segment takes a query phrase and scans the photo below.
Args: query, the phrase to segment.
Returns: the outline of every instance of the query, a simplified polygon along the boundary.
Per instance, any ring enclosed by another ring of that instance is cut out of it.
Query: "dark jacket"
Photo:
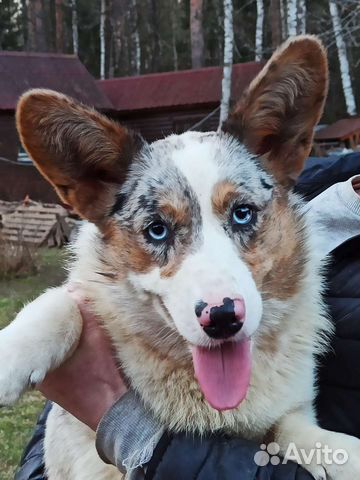
[[[212,436],[205,438],[191,437],[184,434],[173,436],[165,434],[160,441],[148,466],[145,479],[150,480],[313,480],[313,476],[296,464],[291,462],[275,466],[270,464],[262,467],[257,466],[254,460],[254,456],[259,450],[259,445],[254,442],[242,439],[232,439],[221,436]]]
[[[332,349],[324,360],[320,373],[320,388],[317,400],[317,410],[320,425],[324,428],[349,434],[360,438],[360,235],[345,242],[333,251],[333,256],[328,277],[328,289],[326,293],[326,299],[336,330],[336,334],[332,342]]]
[[[43,443],[45,430],[45,426],[48,414],[51,408],[50,402],[47,403],[39,418],[32,437],[23,454],[21,462],[21,467],[15,476],[15,480],[45,480],[44,470],[45,470],[43,454]]]
[[[333,253],[333,259],[328,273],[329,283],[326,298],[336,330],[331,352],[321,361],[320,378],[320,389],[316,404],[321,427],[346,433],[360,437],[360,297],[360,235],[339,246]],[[284,465],[257,467],[253,457],[259,450],[259,444],[241,439],[230,439],[223,436],[210,436],[206,438],[189,437],[184,434],[175,435],[165,434],[160,441],[147,468],[146,480],[312,480],[311,475],[297,465],[290,463]],[[333,184],[360,173],[360,154],[355,153],[340,157],[321,159],[309,159],[305,169],[299,179],[296,189],[308,200],[314,197]],[[44,417],[42,416],[35,435],[28,446],[23,459],[23,466],[17,475],[15,480],[43,480],[42,437],[44,426]]]

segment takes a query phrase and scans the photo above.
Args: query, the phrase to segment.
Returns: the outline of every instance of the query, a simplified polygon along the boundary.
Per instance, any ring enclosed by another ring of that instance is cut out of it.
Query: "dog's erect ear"
[[[25,148],[41,173],[55,188],[62,200],[73,207],[76,212],[84,218],[96,223],[101,223],[112,207],[119,185],[123,182],[130,164],[134,156],[141,147],[141,139],[125,128],[115,123],[92,109],[77,103],[64,95],[48,90],[31,90],[21,97],[18,104],[16,116],[18,132]]]
[[[260,73],[251,83],[248,89],[238,103],[226,122],[222,126],[223,131],[230,133],[240,139],[252,153],[262,155],[265,163],[281,183],[285,185],[293,183],[297,176],[301,172],[305,160],[310,152],[313,138],[314,127],[321,117],[328,87],[328,72],[326,51],[319,40],[312,36],[300,36],[289,40],[276,51]]]

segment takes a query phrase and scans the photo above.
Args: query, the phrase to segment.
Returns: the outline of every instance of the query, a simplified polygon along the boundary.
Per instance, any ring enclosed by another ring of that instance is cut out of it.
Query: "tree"
[[[99,34],[100,40],[100,77],[101,79],[105,79],[105,57],[106,53],[105,40],[105,33],[106,11],[106,0],[100,0],[100,30]]]
[[[57,52],[63,52],[64,50],[64,40],[63,19],[63,0],[55,0],[55,18],[56,44],[56,48]]]
[[[71,10],[71,23],[72,39],[73,53],[78,56],[79,50],[78,29],[78,25],[77,4],[77,0],[70,0]]]
[[[151,70],[155,72],[159,71],[161,52],[160,33],[158,13],[158,0],[150,0],[150,20],[149,24],[151,29],[152,35],[152,43],[151,66]]]
[[[203,0],[190,0],[190,22],[191,42],[191,46],[192,68],[200,68],[204,66],[204,45],[203,22]]]
[[[297,0],[287,0],[287,25],[288,35],[289,37],[294,36],[297,34],[297,19],[298,13],[297,4]]]
[[[306,32],[306,1],[304,0],[298,0],[298,12],[297,33],[300,34],[305,34]]]
[[[340,17],[336,0],[329,0],[329,6],[332,23],[335,36],[337,51],[340,67],[342,86],[346,104],[347,112],[350,115],[356,115],[356,105],[351,81],[350,70],[345,41],[343,35]]]
[[[77,54],[93,76],[99,77],[102,62],[103,76],[125,76],[137,74],[186,69],[203,65],[217,66],[227,62],[224,47],[224,0],[105,0],[106,7],[102,33],[100,27],[101,0],[0,0],[0,48],[7,50],[62,51]],[[243,0],[233,2],[233,17],[234,39],[233,62],[244,62],[265,57],[287,37],[287,24],[289,15],[290,33],[303,33],[306,27],[309,32],[320,35],[328,50],[331,73],[330,93],[325,114],[325,122],[331,122],[342,116],[346,111],[354,112],[354,103],[360,108],[360,82],[355,81],[360,75],[360,0],[333,0],[337,5],[340,34],[335,34],[329,7],[329,0]],[[194,59],[197,48],[194,44],[195,26],[200,29],[203,42],[198,57],[199,61]],[[344,89],[344,98],[335,94]],[[224,71],[228,77],[228,69]]]
[[[136,0],[131,0],[129,12],[131,29],[132,52],[131,55],[132,73],[136,75],[140,75],[141,63],[141,52],[140,39],[138,25],[137,2]]]
[[[21,22],[22,26],[23,46],[24,50],[29,50],[30,46],[29,45],[29,25],[28,12],[27,1],[25,0],[21,0]]]
[[[122,55],[123,45],[126,39],[125,34],[125,2],[122,0],[112,0],[111,24],[113,35],[113,46],[114,70],[115,74],[119,74],[120,66]]]
[[[171,40],[173,56],[173,68],[176,72],[178,69],[178,62],[177,41],[177,23],[176,8],[177,4],[176,0],[172,0],[171,5]]]
[[[271,30],[272,38],[272,48],[275,49],[281,44],[282,40],[282,23],[281,4],[281,0],[271,0],[270,7],[271,10],[270,15]]]
[[[288,34],[287,31],[287,27],[286,8],[286,0],[280,0],[280,4],[279,11],[280,9],[281,28],[281,36],[282,40],[286,38],[287,38]]]
[[[233,7],[232,0],[224,0],[223,7],[224,5],[224,53],[223,68],[222,91],[220,109],[219,128],[222,124],[227,118],[229,113],[229,109],[231,92],[231,79],[232,75],[233,53],[234,36],[233,27]]]
[[[255,43],[255,61],[259,61],[262,59],[263,53],[263,34],[264,12],[264,5],[263,0],[257,0],[256,4],[257,6],[256,30]]]
[[[28,3],[29,35],[31,42],[31,49],[35,51],[43,52],[48,50],[46,38],[44,12],[42,0],[33,0]]]
[[[19,3],[14,0],[1,0],[0,15],[0,49],[6,50],[11,49],[16,50],[21,48],[23,42],[22,27],[22,19],[20,15]]]

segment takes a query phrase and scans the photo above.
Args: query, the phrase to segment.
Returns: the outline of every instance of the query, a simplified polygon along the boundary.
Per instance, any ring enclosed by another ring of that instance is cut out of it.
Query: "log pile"
[[[8,202],[0,201],[0,232],[2,236],[6,241],[14,243],[27,243],[36,246],[61,246],[68,242],[70,238],[71,229],[77,221],[70,218],[68,211],[59,205],[53,204],[43,204],[26,199],[22,202]]]

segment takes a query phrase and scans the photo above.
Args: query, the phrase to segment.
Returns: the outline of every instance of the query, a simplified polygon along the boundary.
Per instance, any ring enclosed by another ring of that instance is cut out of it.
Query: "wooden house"
[[[146,140],[151,141],[161,138],[171,133],[180,133],[190,129],[204,131],[217,129],[221,94],[222,68],[216,67],[111,79],[96,82],[77,57],[71,55],[17,52],[0,52],[0,200],[14,201],[21,200],[27,196],[36,201],[50,202],[57,201],[57,197],[53,190],[41,177],[21,147],[15,127],[15,111],[18,98],[22,93],[30,88],[49,88],[66,94],[105,113],[115,119],[140,132]],[[254,62],[234,65],[232,81],[232,102],[236,100],[260,70],[261,64]]]
[[[33,200],[38,200],[50,202],[57,200],[57,196],[49,185],[42,178],[30,161],[21,147],[15,125],[15,111],[18,98],[22,93],[31,88],[49,88],[69,95],[80,101],[103,111],[109,111],[113,106],[98,87],[94,79],[77,57],[72,55],[0,51],[0,199],[12,201],[21,200],[28,194]]]
[[[189,70],[101,80],[97,82],[98,86],[111,102],[114,108],[111,115],[118,120],[141,133],[147,141],[151,141],[161,138],[171,133],[181,133],[189,129],[205,131],[216,130],[219,120],[219,108],[221,96],[221,86],[223,71],[221,67],[210,67],[194,70]],[[262,67],[261,63],[252,62],[234,65],[232,77],[232,102],[236,101]]]

